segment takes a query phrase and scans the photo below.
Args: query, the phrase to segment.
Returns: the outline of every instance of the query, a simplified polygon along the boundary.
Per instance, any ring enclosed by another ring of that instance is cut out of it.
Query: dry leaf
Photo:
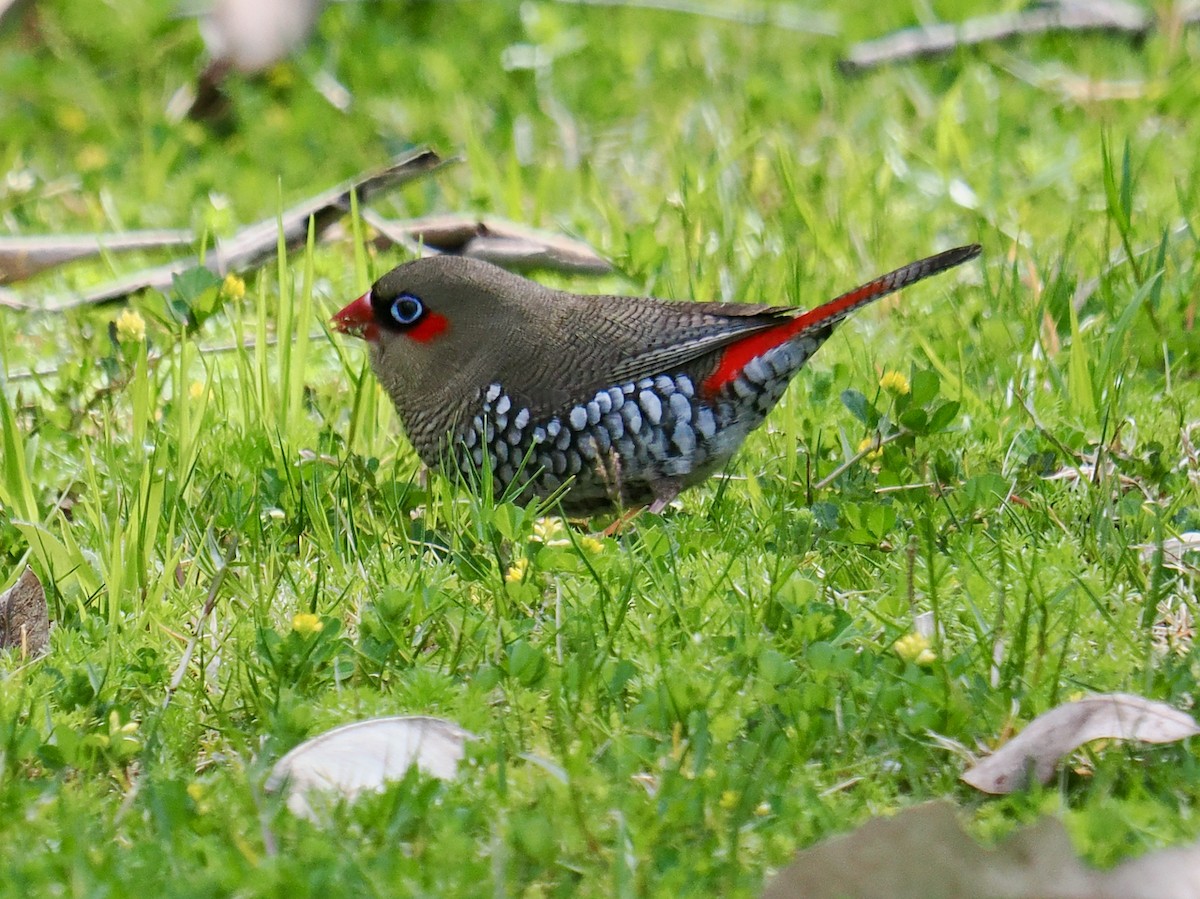
[[[41,656],[47,651],[49,640],[49,626],[48,609],[42,584],[32,569],[27,567],[12,587],[0,595],[0,649],[19,649],[24,658]]]
[[[1079,861],[1059,820],[1047,818],[1016,832],[994,849],[982,847],[961,829],[951,803],[934,802],[912,808],[888,819],[872,819],[852,834],[836,837],[803,851],[767,885],[763,899],[929,899],[933,897],[971,897],[982,899],[1193,899],[1200,896],[1200,844],[1152,853],[1108,871],[1095,871]]]
[[[611,271],[611,264],[585,243],[558,235],[536,230],[511,222],[490,217],[455,215],[434,216],[406,221],[390,221],[364,209],[362,216],[387,242],[403,246],[418,254],[443,253],[481,259],[511,270],[545,269],[592,274],[602,274]]]
[[[390,781],[401,779],[413,765],[432,777],[452,779],[464,754],[466,741],[476,736],[445,719],[422,716],[403,716],[371,719],[335,728],[296,746],[275,764],[266,784],[268,791],[287,790],[287,807],[298,816],[314,819],[318,816],[310,802],[314,793],[326,793],[328,802],[351,801],[364,791],[382,791]]]
[[[1093,696],[1060,706],[1035,718],[1016,736],[983,761],[965,772],[960,779],[981,791],[996,794],[1009,793],[1024,787],[1030,774],[1041,783],[1049,782],[1060,759],[1087,742],[1099,739],[1137,740],[1148,743],[1164,743],[1175,742],[1200,733],[1200,729],[1190,716],[1163,703],[1151,701],[1132,694],[1113,693]]]

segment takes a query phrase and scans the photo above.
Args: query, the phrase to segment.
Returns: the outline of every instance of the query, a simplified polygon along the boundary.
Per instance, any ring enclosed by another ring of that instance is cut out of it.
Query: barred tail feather
[[[773,348],[801,336],[811,337],[814,342],[812,352],[827,338],[834,325],[856,310],[906,286],[975,258],[981,251],[981,246],[974,244],[953,249],[915,262],[893,271],[777,326],[749,336],[729,345],[722,353],[715,369],[702,383],[702,390],[710,396],[737,377],[748,363]]]
[[[794,336],[816,327],[831,327],[856,310],[904,287],[973,259],[981,253],[981,245],[973,244],[945,251],[904,266],[850,291],[814,309],[800,315],[790,323],[789,329]]]

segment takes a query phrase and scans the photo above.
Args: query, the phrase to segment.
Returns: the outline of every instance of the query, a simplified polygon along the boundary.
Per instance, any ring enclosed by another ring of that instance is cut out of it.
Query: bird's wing
[[[767,305],[672,302],[632,297],[582,297],[558,293],[563,302],[556,332],[557,352],[542,360],[513,359],[521,374],[508,383],[520,384],[533,412],[551,412],[591,398],[597,391],[661,374],[688,370],[697,384],[712,392],[733,378],[750,359],[796,336],[811,338],[814,351],[846,315],[901,288],[975,257],[981,248],[971,245],[940,253],[888,273],[811,310]]]
[[[620,384],[687,367],[710,354],[751,335],[759,334],[790,323],[799,311],[792,308],[711,303],[670,303],[663,306],[672,312],[670,319],[651,332],[637,335],[610,371],[611,384]]]

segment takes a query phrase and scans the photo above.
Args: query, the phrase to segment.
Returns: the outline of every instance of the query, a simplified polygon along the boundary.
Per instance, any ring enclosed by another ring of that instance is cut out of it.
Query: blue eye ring
[[[390,317],[400,326],[410,326],[419,320],[424,313],[425,309],[421,300],[412,294],[404,293],[396,297],[389,308]]]

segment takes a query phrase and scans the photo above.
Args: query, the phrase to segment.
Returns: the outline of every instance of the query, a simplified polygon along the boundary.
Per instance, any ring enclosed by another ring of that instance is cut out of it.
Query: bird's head
[[[449,316],[463,300],[455,297],[454,285],[438,272],[443,268],[438,257],[399,266],[377,280],[370,290],[339,311],[331,321],[334,330],[364,339],[369,343],[385,345],[400,340],[424,345],[444,336],[449,328]]]
[[[368,292],[346,306],[332,318],[332,329],[364,339],[368,343],[373,370],[405,419],[434,407],[455,406],[492,382],[501,381],[519,390],[521,374],[538,364],[536,348],[545,346],[547,329],[553,331],[560,303],[554,301],[555,292],[487,263],[453,256],[431,256],[400,265],[377,280]]]

